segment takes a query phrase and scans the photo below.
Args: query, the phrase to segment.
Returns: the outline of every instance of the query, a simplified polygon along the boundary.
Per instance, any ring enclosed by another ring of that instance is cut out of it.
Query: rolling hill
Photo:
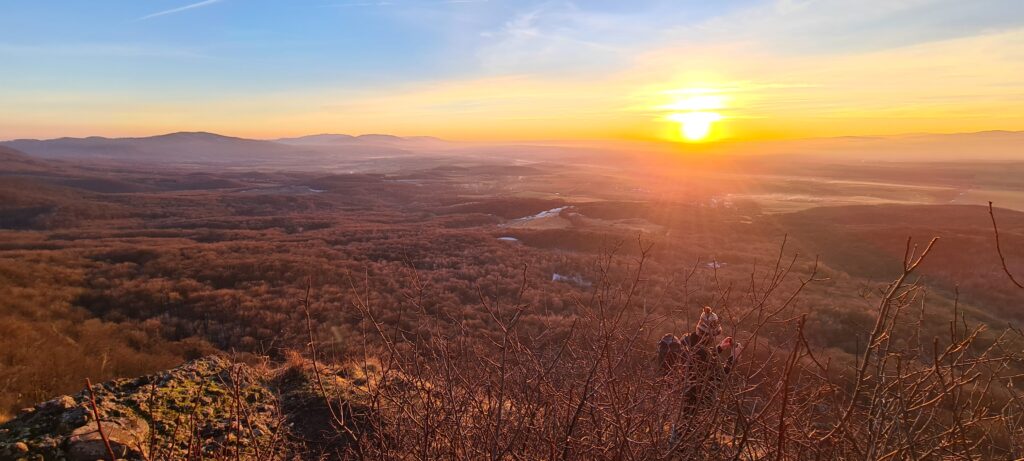
[[[99,137],[77,138],[62,138],[47,140],[22,139],[5,142],[1,144],[41,158],[108,160],[169,163],[217,163],[262,160],[289,159],[309,155],[303,149],[272,142],[231,137],[205,132],[179,132],[157,136],[136,138],[109,138]]]

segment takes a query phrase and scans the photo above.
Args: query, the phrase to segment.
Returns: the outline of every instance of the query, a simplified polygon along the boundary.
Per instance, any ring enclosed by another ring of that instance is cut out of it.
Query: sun
[[[715,112],[695,111],[694,112],[678,113],[671,114],[668,119],[680,123],[680,132],[683,139],[692,142],[699,142],[707,139],[714,123],[722,119],[721,115]]]
[[[710,139],[715,124],[724,118],[716,111],[725,108],[724,98],[712,90],[696,88],[681,90],[670,91],[674,98],[671,103],[658,107],[662,110],[669,111],[665,119],[679,124],[679,135],[681,140],[688,142],[702,142]]]

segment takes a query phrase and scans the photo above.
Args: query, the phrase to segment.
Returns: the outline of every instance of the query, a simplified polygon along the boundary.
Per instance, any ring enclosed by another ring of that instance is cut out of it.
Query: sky
[[[266,139],[317,133],[430,135],[457,140],[661,140],[690,142],[1024,129],[1024,0],[579,0],[575,1],[501,0],[129,0],[61,1],[0,0],[0,139],[75,136],[142,136],[178,131],[203,131]]]

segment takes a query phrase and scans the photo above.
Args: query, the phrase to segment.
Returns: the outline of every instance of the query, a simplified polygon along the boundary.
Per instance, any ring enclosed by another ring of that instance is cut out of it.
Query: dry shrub
[[[379,341],[363,353],[379,360],[379,371],[371,375],[369,405],[372,416],[363,427],[347,428],[356,440],[343,455],[359,459],[875,459],[1016,459],[1024,454],[1024,413],[1021,390],[1014,382],[1024,368],[1021,351],[1024,337],[1017,329],[995,334],[954,312],[946,337],[927,336],[921,322],[929,313],[923,289],[912,276],[935,242],[920,251],[908,240],[902,273],[874,299],[873,325],[854,360],[833,360],[811,347],[803,332],[808,314],[796,311],[794,302],[807,285],[822,281],[815,263],[805,274],[794,273],[798,258],[780,255],[773,267],[752,274],[745,294],[733,296],[733,287],[720,287],[718,305],[727,331],[746,346],[740,362],[724,380],[704,384],[708,398],[687,401],[680,372],[661,377],[652,367],[653,346],[668,320],[642,274],[650,248],[642,245],[628,280],[611,278],[615,257],[602,259],[603,277],[586,299],[575,299],[578,314],[569,327],[554,325],[538,334],[522,334],[519,322],[532,307],[521,300],[528,288],[525,270],[519,293],[510,299],[489,298],[480,291],[479,304],[491,320],[485,329],[464,328],[455,334],[439,329],[424,339],[410,341],[403,329],[380,322],[380,311],[363,289],[356,289],[354,308],[364,318],[363,333]],[[411,323],[434,324],[424,317],[448,315],[444,312],[429,313],[414,304],[406,313]],[[688,284],[685,274],[673,283]],[[769,339],[767,330],[781,331]]]

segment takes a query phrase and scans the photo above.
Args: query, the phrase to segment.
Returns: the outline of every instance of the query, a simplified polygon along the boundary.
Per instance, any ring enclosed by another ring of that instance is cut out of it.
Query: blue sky
[[[734,63],[709,62],[708,53],[734,53],[737,60],[757,59],[765,74],[780,74],[794,60],[828,62],[911,47],[1011,34],[988,49],[1011,66],[1016,59],[1017,32],[1024,26],[1024,2],[1017,0],[902,0],[648,1],[372,0],[328,1],[205,0],[101,1],[6,1],[0,19],[1,98],[10,104],[0,112],[0,137],[76,134],[137,134],[147,130],[196,129],[201,121],[207,129],[274,135],[275,117],[252,118],[252,110],[293,114],[288,135],[310,120],[323,120],[310,130],[351,131],[345,128],[401,132],[432,129],[432,124],[412,125],[398,103],[393,118],[378,113],[374,126],[356,123],[330,111],[356,100],[365,102],[396,94],[409,94],[408,101],[421,101],[424,91],[465,81],[468,87],[496,79],[526,79],[553,89],[580,86],[604,92],[608,79],[626,80],[622,93],[655,84],[657,70],[648,71],[648,81],[634,77],[640,67],[651,67],[651,55],[662,55],[666,79],[693,86],[678,67],[697,55],[691,70],[723,75],[723,86],[753,81],[760,85],[793,85],[793,79],[778,75],[762,82],[758,75],[732,75],[715,67],[734,67]],[[574,95],[566,104],[595,104],[584,111],[628,111],[633,102],[625,100],[596,104],[584,95]],[[430,107],[480,107],[489,101],[455,97],[449,102],[428,98]],[[1004,84],[1012,100],[1019,88],[1013,81],[984,81],[987,86]],[[235,114],[247,117],[251,130],[227,122]],[[490,125],[495,126],[509,110],[495,109]],[[486,137],[483,127],[467,137]],[[813,86],[829,82],[806,81],[798,84]],[[415,114],[431,115],[423,106]],[[162,122],[156,111],[170,114]],[[576,124],[581,114],[570,114]]]
[[[515,25],[549,27],[593,45],[633,45],[613,42],[653,40],[663,29],[706,19],[745,2],[655,2],[589,1],[580,3],[531,1],[477,0],[299,1],[217,0],[198,1],[164,0],[160,1],[14,2],[0,18],[0,26],[6,31],[0,43],[0,51],[11,65],[24,70],[20,84],[45,79],[56,84],[66,79],[68,70],[87,84],[110,84],[150,87],[180,86],[237,89],[238,85],[268,88],[323,82],[363,84],[368,80],[398,81],[513,70],[530,72],[555,63],[539,59],[519,69],[494,69],[485,53],[488,45],[498,45]],[[582,24],[549,24],[572,14],[581,21],[596,20],[584,30],[570,30]],[[596,24],[603,15],[608,23],[635,15],[639,20],[632,24]],[[631,28],[629,35],[616,29]],[[600,36],[611,31],[615,36]]]

